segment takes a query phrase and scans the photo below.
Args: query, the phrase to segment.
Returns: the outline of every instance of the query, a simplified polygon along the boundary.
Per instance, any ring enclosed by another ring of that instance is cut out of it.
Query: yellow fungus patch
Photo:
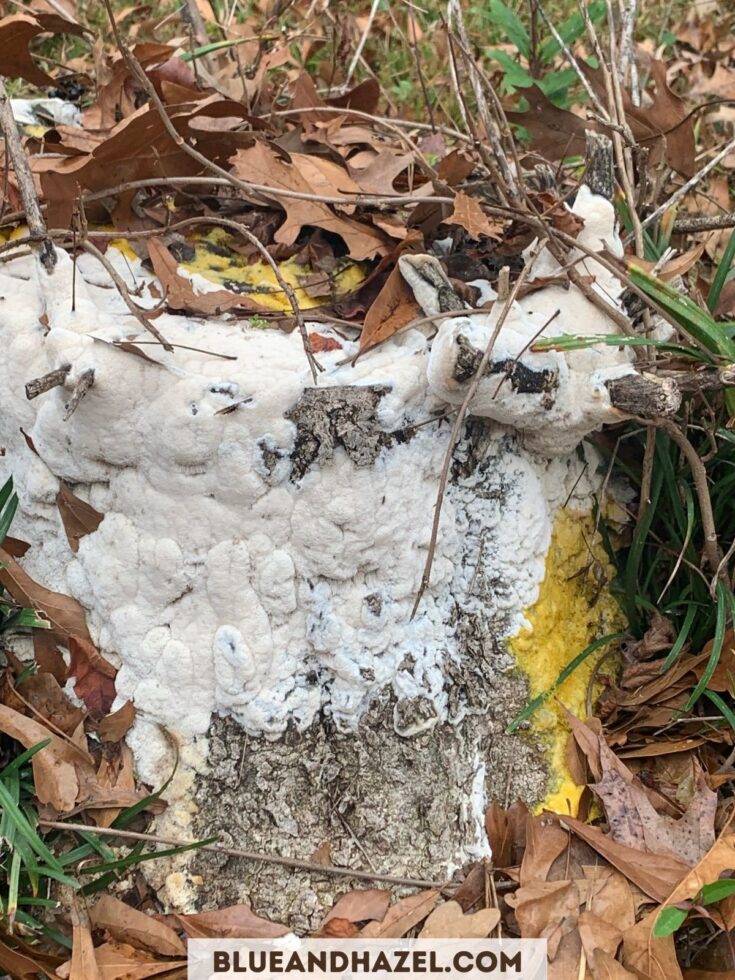
[[[189,247],[181,250],[180,265],[189,272],[197,274],[232,291],[246,294],[266,309],[290,312],[291,307],[270,265],[263,261],[253,262],[233,249],[234,238],[224,229],[216,228],[187,238]],[[332,273],[322,273],[288,259],[277,263],[281,276],[293,288],[297,301],[303,310],[318,307],[355,289],[366,278],[366,266],[349,259],[340,260]]]
[[[510,648],[519,666],[529,677],[529,696],[533,698],[549,689],[569,662],[600,635],[618,630],[623,622],[623,617],[608,588],[613,572],[599,537],[595,533],[593,516],[580,516],[563,508],[557,516],[547,557],[545,574],[537,601],[525,614],[530,626],[521,630],[510,642]],[[583,787],[577,786],[566,763],[566,749],[569,731],[558,701],[579,718],[587,718],[587,691],[595,666],[606,652],[604,648],[579,666],[552,697],[538,709],[531,719],[532,730],[545,749],[550,777],[547,795],[538,807],[565,814],[576,814]]]

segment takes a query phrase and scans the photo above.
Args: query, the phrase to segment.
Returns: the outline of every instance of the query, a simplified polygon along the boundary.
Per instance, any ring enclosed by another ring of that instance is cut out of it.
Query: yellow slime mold
[[[521,630],[510,642],[511,652],[529,680],[529,696],[533,698],[552,687],[561,672],[573,658],[600,636],[620,629],[623,622],[622,614],[606,586],[614,575],[599,538],[595,533],[594,518],[562,509],[557,516],[547,557],[545,574],[537,602],[524,613],[531,626]],[[580,665],[549,700],[537,709],[531,720],[532,730],[545,749],[550,776],[547,796],[537,807],[568,815],[576,815],[583,787],[576,785],[566,762],[566,748],[569,731],[558,701],[579,718],[586,718],[588,685],[596,664],[605,652],[604,648]]]
[[[215,228],[204,233],[192,235],[187,239],[194,253],[179,260],[183,268],[233,291],[242,292],[267,310],[291,312],[291,307],[270,265],[263,261],[252,262],[238,253],[231,247],[236,238],[223,229]],[[320,306],[353,290],[365,279],[365,266],[348,259],[340,260],[333,272],[320,274],[308,266],[300,265],[291,258],[278,263],[280,274],[287,283],[292,286],[299,306],[306,310]],[[308,293],[304,287],[311,283]]]

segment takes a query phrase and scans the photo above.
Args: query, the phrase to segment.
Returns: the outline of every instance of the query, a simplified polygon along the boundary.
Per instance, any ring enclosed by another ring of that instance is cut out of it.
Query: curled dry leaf
[[[497,926],[500,920],[500,911],[495,908],[486,908],[471,914],[465,914],[460,904],[455,901],[448,901],[436,908],[429,916],[419,935],[423,939],[482,939],[488,937],[493,929]]]
[[[90,756],[68,741],[64,740],[40,723],[4,705],[0,705],[0,730],[21,743],[26,749],[48,740],[49,744],[35,754],[32,761],[35,790],[40,802],[48,804],[62,814],[75,808],[80,792],[80,778],[90,777],[94,772]]]
[[[33,580],[4,549],[0,548],[0,582],[18,604],[36,609],[49,621],[55,634],[62,640],[68,637],[76,637],[91,642],[83,608],[76,600],[68,596],[50,591]]]
[[[148,251],[156,275],[164,288],[167,306],[172,309],[194,314],[209,315],[217,315],[233,308],[238,308],[252,312],[263,312],[263,308],[251,300],[247,296],[220,289],[209,290],[201,293],[196,291],[190,279],[179,273],[179,263],[161,240],[153,238],[148,241]]]
[[[458,225],[467,231],[471,238],[477,241],[484,237],[489,237],[500,240],[503,230],[503,223],[499,221],[491,221],[483,211],[479,201],[460,191],[455,196],[452,214],[445,220],[445,224]]]
[[[78,553],[80,539],[96,530],[105,517],[89,504],[77,497],[62,480],[56,500],[66,535],[72,552]]]
[[[360,350],[365,350],[378,344],[392,336],[420,315],[420,309],[410,289],[396,265],[389,275],[380,291],[367,311],[360,339]]]
[[[256,915],[248,905],[239,904],[214,911],[175,916],[189,938],[256,939],[270,939],[286,935],[290,930],[281,924],[275,923]]]
[[[73,933],[72,937],[73,943],[69,976],[69,980],[103,980],[96,960],[89,918],[85,910],[75,897],[72,897],[71,918]]]
[[[98,724],[97,732],[102,742],[118,743],[127,733],[135,720],[136,708],[132,701],[128,701],[116,711],[103,718]]]
[[[140,911],[109,895],[104,894],[90,912],[90,919],[94,928],[105,930],[112,938],[122,943],[127,943],[142,950],[164,956],[182,957],[186,956],[186,947],[175,931],[166,925]]]
[[[408,897],[399,901],[389,909],[381,922],[372,922],[363,928],[360,935],[365,938],[393,939],[402,937],[411,929],[429,915],[439,899],[440,891],[430,889]]]
[[[340,897],[336,903],[326,916],[324,923],[328,922],[333,918],[341,918],[353,922],[370,921],[375,920],[379,921],[383,919],[390,904],[391,895],[389,891],[374,888],[353,890]]]
[[[90,639],[81,637],[71,636],[67,642],[71,658],[68,675],[75,677],[74,692],[85,704],[92,718],[100,718],[108,713],[116,695],[115,686],[116,668],[101,655]]]

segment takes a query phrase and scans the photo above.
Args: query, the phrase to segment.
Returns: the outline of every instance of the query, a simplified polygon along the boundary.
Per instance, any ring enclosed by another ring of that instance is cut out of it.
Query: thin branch
[[[443,882],[361,871],[337,866],[254,851],[224,847],[214,843],[201,845],[197,850],[253,861],[278,865],[296,870],[302,870],[322,874],[368,881],[376,881],[408,887],[444,889],[447,885],[447,880]],[[41,826],[53,830],[96,835],[176,847],[193,846],[196,841],[173,838],[150,834],[60,821],[38,820]]]
[[[127,285],[107,257],[89,241],[80,241],[77,246],[91,255],[101,263],[116,287],[125,304],[130,312],[146,330],[152,334],[165,350],[171,352],[173,348],[158,330],[150,321],[146,314],[133,300],[129,292]]]
[[[371,29],[380,4],[381,0],[373,0],[368,16],[367,22],[348,68],[345,80],[342,87],[342,91],[346,91],[349,87],[350,82],[355,71],[361,59],[362,53]]]
[[[660,206],[641,222],[641,227],[644,228],[656,221],[668,210],[677,203],[702,181],[704,177],[735,149],[735,138],[733,138],[699,171],[675,192]]]
[[[726,211],[715,215],[685,215],[675,220],[673,227],[673,233],[692,233],[731,228],[735,227],[735,211]]]
[[[708,484],[706,467],[696,450],[685,434],[672,420],[657,419],[648,422],[664,431],[681,450],[690,466],[695,485],[700,511],[704,536],[704,553],[711,571],[727,581],[727,572],[722,561],[723,557],[719,546],[711,499]]]
[[[317,372],[323,370],[313,353],[304,317],[293,288],[284,278],[278,265],[266,248],[254,234],[237,222],[227,219],[212,217],[197,217],[183,220],[179,225],[191,225],[204,224],[224,227],[246,238],[260,253],[273,272],[275,277],[287,299],[295,317],[315,385],[318,377]]]
[[[47,230],[37,195],[33,178],[21,140],[9,97],[2,77],[0,77],[0,127],[3,133],[6,150],[6,165],[8,155],[12,163],[22,200],[32,248],[39,258],[47,273],[51,274],[55,267],[57,259],[54,247],[47,235]]]
[[[530,273],[537,258],[543,247],[539,240],[530,254],[501,311],[462,403],[453,424],[439,482],[428,551],[420,585],[411,614],[412,620],[415,616],[424,593],[429,584],[438,535],[442,506],[454,451],[471,404],[482,380],[495,343],[505,321],[511,310],[522,285]]]

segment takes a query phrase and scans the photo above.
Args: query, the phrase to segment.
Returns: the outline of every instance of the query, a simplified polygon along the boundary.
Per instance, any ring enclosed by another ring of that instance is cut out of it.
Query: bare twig
[[[520,205],[521,195],[516,178],[513,173],[501,141],[501,136],[497,125],[490,112],[484,92],[484,77],[472,56],[470,46],[459,0],[449,0],[448,15],[450,25],[454,24],[457,38],[470,73],[470,80],[479,114],[509,198],[513,204]]]
[[[68,421],[94,384],[95,374],[94,369],[91,368],[84,371],[80,376],[72,391],[71,397],[65,408],[63,420]]]
[[[363,871],[310,861],[291,858],[261,852],[225,847],[212,843],[200,845],[198,850],[253,861],[279,865],[293,869],[360,880],[375,881],[415,888],[438,888],[443,890],[449,883],[408,877],[403,877]],[[60,821],[39,820],[39,824],[48,829],[77,833],[91,833],[96,835],[177,847],[192,846],[197,841],[173,838],[150,834]]]
[[[362,53],[371,29],[380,4],[380,0],[373,0],[365,27],[356,48],[348,68],[342,90],[346,91],[349,87],[353,75],[361,59]]]
[[[704,554],[711,571],[716,575],[727,581],[727,572],[722,561],[723,557],[719,546],[712,505],[708,484],[706,467],[693,445],[674,421],[665,419],[658,419],[647,422],[663,430],[680,449],[689,463],[695,485],[704,535]]]
[[[661,205],[641,222],[641,227],[644,228],[656,221],[670,208],[676,204],[704,179],[725,157],[735,149],[735,138],[733,138],[700,170],[674,193]]]
[[[492,353],[493,348],[501,329],[511,310],[523,282],[527,279],[542,248],[542,242],[537,242],[513,287],[494,326],[492,333],[453,424],[439,482],[428,551],[420,585],[411,614],[413,620],[422,597],[429,583],[437,541],[441,514],[441,510],[455,447],[472,401],[477,391]]]
[[[47,235],[46,224],[42,214],[32,175],[16,124],[10,100],[3,80],[0,76],[0,126],[3,132],[6,150],[6,162],[9,155],[15,173],[24,208],[32,248],[39,258],[47,273],[51,274],[55,267],[57,259],[54,247]]]
[[[64,384],[71,369],[71,365],[65,365],[60,368],[50,372],[38,378],[32,380],[26,383],[25,387],[26,399],[32,400],[44,393],[54,388]]]
[[[673,233],[694,233],[735,227],[735,211],[726,211],[715,215],[685,215],[675,220],[673,227]]]
[[[135,303],[130,295],[127,285],[107,257],[89,241],[80,241],[77,246],[91,255],[102,264],[124,302],[130,312],[147,331],[151,333],[162,346],[169,352],[174,349],[152,323],[144,311]]]

